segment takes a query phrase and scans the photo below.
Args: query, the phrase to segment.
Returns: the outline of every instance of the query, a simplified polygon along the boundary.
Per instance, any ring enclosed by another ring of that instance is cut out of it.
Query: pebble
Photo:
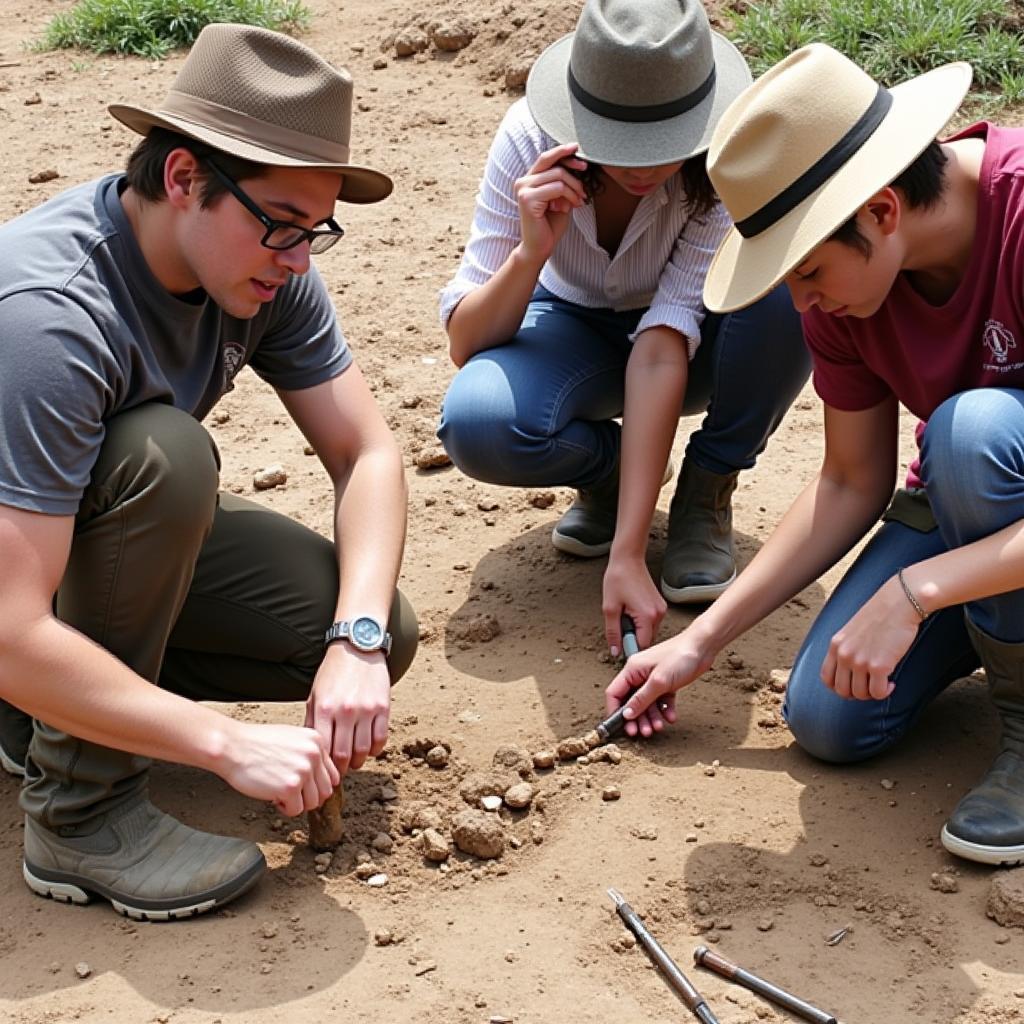
[[[93,970],[87,962],[82,961],[75,965],[75,973],[79,978],[84,980],[91,976]]]
[[[739,654],[732,653],[727,656],[727,663],[731,669],[740,670],[745,667],[745,661]]]
[[[565,761],[572,760],[587,753],[588,748],[583,739],[579,737],[570,737],[560,741],[556,748],[556,752],[559,759]]]
[[[510,808],[519,810],[529,807],[534,798],[535,792],[534,787],[526,781],[512,786],[507,791],[504,796],[504,801]]]
[[[538,509],[548,509],[555,503],[556,495],[550,491],[533,492],[528,495],[528,501],[531,506]]]
[[[502,806],[503,798],[495,794],[489,794],[480,798],[480,803],[484,810],[492,812],[496,811]]]
[[[603,788],[601,795],[603,801],[615,801],[620,799],[621,795],[621,791],[619,787],[614,785],[608,785]]]
[[[260,491],[271,489],[286,484],[288,477],[287,472],[281,464],[274,464],[256,472],[253,477],[253,486],[255,490]]]
[[[327,871],[331,865],[333,860],[333,855],[329,852],[324,852],[314,856],[314,869],[316,873],[321,874]]]
[[[499,818],[495,815],[487,814],[474,810],[465,810],[456,815],[453,824],[452,833],[455,844],[461,851],[483,859],[492,859],[502,856],[506,843],[506,834]]]
[[[698,837],[696,833],[690,833],[685,834],[685,842],[692,844],[698,842]]]
[[[895,788],[895,781],[887,778],[880,779],[880,784],[883,789],[890,791]]]
[[[774,921],[770,918],[763,918],[758,921],[756,926],[759,931],[763,932],[767,932],[772,930],[774,926]]]
[[[930,881],[931,888],[943,893],[954,893],[958,892],[960,887],[958,879],[952,874],[945,872],[937,872],[931,874]]]
[[[389,878],[387,874],[382,872],[370,876],[366,881],[368,886],[373,887],[382,887],[388,884]]]
[[[394,787],[385,785],[380,787],[378,798],[380,802],[390,802],[398,799],[398,795],[397,791]]]
[[[377,946],[383,947],[392,945],[394,938],[393,933],[387,929],[380,929],[375,932],[374,937],[374,941]]]
[[[715,766],[705,766],[703,770],[703,774],[708,777],[715,777],[717,772]]]
[[[777,669],[772,669],[768,675],[768,683],[771,690],[776,693],[785,693],[787,688],[790,675],[788,671]]]
[[[436,962],[432,960],[427,960],[417,966],[414,973],[418,977],[419,977],[436,970],[437,966]]]
[[[54,180],[60,177],[59,172],[53,168],[47,168],[30,174],[28,179],[29,183],[35,184],[44,183]]]
[[[448,860],[451,852],[447,839],[438,830],[431,828],[421,833],[420,839],[421,849],[425,858],[429,861],[435,863],[441,863]]]
[[[365,881],[378,874],[379,870],[377,866],[370,861],[363,861],[357,864],[354,872],[357,878]]]
[[[374,59],[372,66],[373,70],[382,70],[388,68],[388,62],[384,57]]]
[[[828,858],[822,854],[818,853],[812,855],[809,859],[810,864],[815,867],[820,867],[825,866],[828,862]]]
[[[450,755],[448,750],[443,746],[437,745],[428,750],[425,756],[426,762],[431,768],[440,769],[446,767],[449,763]]]
[[[445,467],[451,464],[451,460],[447,453],[442,446],[438,445],[421,451],[415,458],[416,467],[422,470],[426,470]]]
[[[553,768],[555,761],[555,756],[554,752],[546,750],[534,752],[532,758],[532,762],[535,769],[541,770],[545,770]]]
[[[986,915],[1004,927],[1024,927],[1024,868],[1002,871],[994,877],[991,883],[986,906]]]
[[[596,730],[590,730],[582,738],[582,739],[589,751],[601,746],[602,740]]]
[[[387,853],[392,852],[394,845],[394,841],[389,834],[382,832],[376,835],[371,842],[371,847],[378,852]]]

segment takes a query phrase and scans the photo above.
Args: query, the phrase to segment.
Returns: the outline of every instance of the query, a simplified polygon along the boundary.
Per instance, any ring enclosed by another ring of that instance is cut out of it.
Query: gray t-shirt
[[[293,390],[311,387],[341,374],[352,360],[324,284],[314,268],[302,277],[294,277],[250,320],[229,317],[201,293],[194,302],[170,295],[149,271],[118,198],[124,176],[111,175],[63,193],[0,228],[0,504],[56,515],[75,514],[111,417],[146,402],[168,403],[201,419],[230,387],[233,376],[246,363],[275,388]]]

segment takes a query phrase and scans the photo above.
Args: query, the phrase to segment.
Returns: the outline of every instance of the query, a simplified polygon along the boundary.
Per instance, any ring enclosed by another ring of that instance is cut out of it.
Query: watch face
[[[353,641],[359,648],[373,649],[379,647],[382,640],[382,628],[374,619],[367,617],[361,617],[354,620],[351,626],[350,633]]]

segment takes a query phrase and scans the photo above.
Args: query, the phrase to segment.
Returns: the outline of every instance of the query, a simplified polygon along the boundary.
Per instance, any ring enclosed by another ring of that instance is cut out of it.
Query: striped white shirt
[[[680,174],[675,175],[659,188],[641,199],[613,258],[598,243],[593,203],[574,209],[571,222],[539,275],[539,284],[561,299],[586,307],[625,310],[647,308],[630,340],[642,331],[655,326],[669,326],[687,337],[691,359],[698,345],[703,317],[702,288],[713,254],[732,223],[720,202],[706,215],[690,216]],[[515,181],[526,174],[541,153],[557,144],[535,124],[524,97],[510,107],[492,143],[477,199],[470,235],[458,272],[440,293],[440,320],[445,327],[457,304],[466,294],[487,281],[502,266],[521,239],[519,210],[513,189]]]

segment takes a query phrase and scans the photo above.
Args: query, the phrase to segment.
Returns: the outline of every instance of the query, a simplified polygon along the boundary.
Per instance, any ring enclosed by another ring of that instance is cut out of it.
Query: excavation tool
[[[617,913],[625,925],[634,935],[671,986],[694,1016],[704,1024],[718,1024],[717,1020],[704,999],[668,954],[652,935],[638,915],[617,890],[610,888],[607,892],[616,905]]]
[[[604,744],[623,732],[626,722],[623,705],[607,718],[601,721],[594,729]],[[623,613],[620,618],[620,630],[622,638],[622,649],[626,659],[637,653],[639,648],[636,636],[636,627],[632,618],[627,614]]]
[[[815,1024],[837,1024],[837,1017],[819,1009],[779,987],[739,967],[705,946],[700,946],[694,952],[695,963],[712,971],[744,987],[796,1015]]]

